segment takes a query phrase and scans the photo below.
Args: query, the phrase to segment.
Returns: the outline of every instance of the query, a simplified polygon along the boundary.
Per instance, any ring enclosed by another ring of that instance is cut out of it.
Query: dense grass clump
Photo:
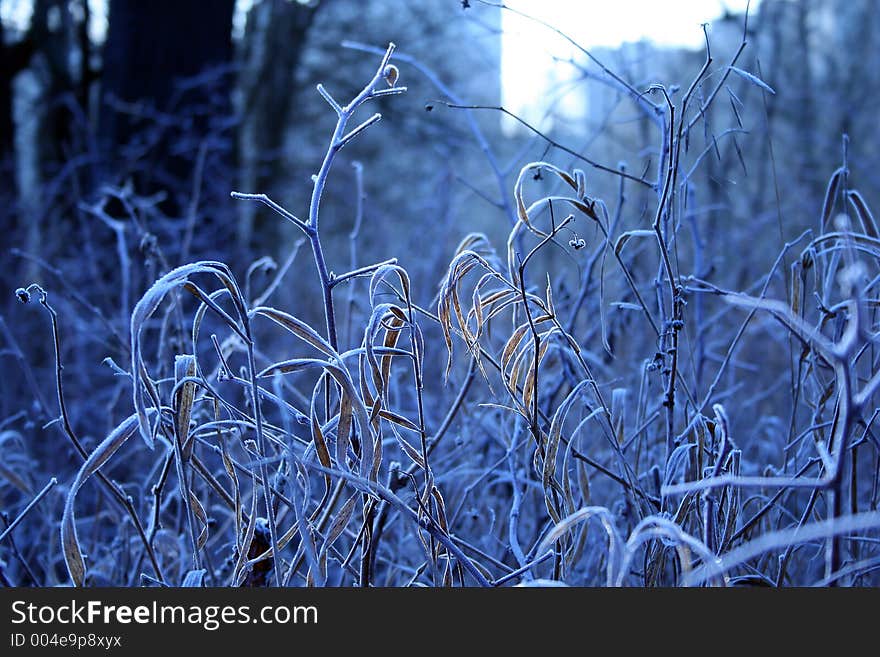
[[[155,243],[141,245],[158,270],[146,292],[128,302],[123,363],[107,359],[115,392],[99,412],[72,419],[67,399],[70,327],[52,305],[53,291],[34,284],[16,291],[19,302],[41,306],[50,322],[55,398],[35,383],[37,403],[58,417],[44,431],[46,443],[34,450],[12,429],[2,430],[5,524],[0,541],[0,572],[6,584],[44,585],[411,586],[591,585],[608,586],[875,584],[879,581],[878,443],[873,430],[880,378],[875,290],[880,276],[880,234],[867,202],[851,185],[848,163],[830,165],[827,195],[813,227],[785,245],[760,275],[745,281],[730,252],[711,268],[694,225],[693,178],[710,152],[688,147],[731,75],[765,94],[774,92],[762,79],[736,65],[743,47],[719,70],[710,55],[689,85],[676,91],[660,85],[638,90],[608,70],[608,79],[656,128],[656,175],[602,164],[579,153],[572,168],[554,162],[560,143],[541,161],[523,163],[504,200],[513,216],[505,244],[480,233],[465,234],[437,281],[435,298],[416,298],[409,273],[395,258],[364,266],[356,260],[362,217],[357,215],[347,258],[327,251],[321,197],[341,150],[382,118],[353,118],[362,106],[406,91],[390,45],[368,83],[346,104],[317,88],[338,119],[313,184],[309,211],[300,218],[256,189],[231,196],[266,206],[303,233],[286,263],[258,259],[242,274],[222,261],[200,260],[172,268],[162,261]],[[278,308],[272,299],[291,276],[313,276],[312,297],[323,311],[323,324],[304,320],[297,306]],[[43,465],[62,439],[72,450],[69,471],[50,472]],[[609,177],[619,191],[613,201],[595,195],[592,174]],[[120,248],[119,280],[133,267]],[[762,253],[777,235],[754,234]],[[294,257],[308,246],[314,271]],[[330,263],[347,260],[350,269],[335,274]]]

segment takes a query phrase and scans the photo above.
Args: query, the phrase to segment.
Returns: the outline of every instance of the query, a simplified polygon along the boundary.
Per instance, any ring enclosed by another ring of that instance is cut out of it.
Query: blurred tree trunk
[[[13,154],[14,174],[19,201],[17,223],[23,229],[25,251],[46,257],[64,238],[63,232],[46,230],[51,210],[62,213],[79,198],[60,182],[70,182],[62,176],[73,172],[64,166],[71,156],[82,151],[83,126],[76,125],[84,115],[81,109],[87,97],[85,89],[91,79],[83,73],[88,64],[88,46],[78,41],[77,36],[88,17],[87,0],[34,0],[30,26],[22,41],[7,48],[9,59],[2,55],[3,86],[11,92],[0,113],[0,121],[4,123],[1,148]],[[28,265],[27,278],[37,279],[36,265]],[[20,106],[15,117],[6,114],[12,108],[13,98]],[[14,91],[9,85],[20,72],[27,76],[14,83]],[[53,193],[47,193],[47,184],[51,181],[59,183],[52,187]]]
[[[779,104],[775,97],[768,98],[764,96],[762,106],[764,116],[760,122],[764,130],[764,137],[760,141],[759,154],[756,160],[755,192],[750,197],[750,214],[754,217],[761,216],[770,203],[775,204],[773,182],[774,173],[771,168],[771,140],[774,136],[773,131],[776,124]],[[760,7],[759,21],[767,27],[761,36],[766,35],[767,43],[758,59],[759,75],[765,75],[772,88],[781,88],[778,81],[784,32],[783,27],[784,16],[779,2],[768,2]]]
[[[839,138],[844,133],[849,135],[853,152],[858,162],[866,153],[873,159],[876,154],[876,121],[875,116],[878,99],[879,82],[877,69],[878,37],[878,0],[868,0],[860,3],[837,1],[833,4],[837,22],[833,39],[834,46],[827,53],[827,68],[835,73],[825,88],[828,96],[842,100],[836,104],[839,113],[836,132],[830,136],[833,140],[828,150],[835,155],[839,145]],[[858,173],[866,176],[873,167],[863,165]],[[851,46],[859,43],[859,48]],[[831,175],[827,170],[825,176]]]
[[[0,162],[6,160],[12,153],[14,145],[13,94],[12,82],[15,76],[27,66],[33,53],[33,40],[26,38],[14,43],[7,44],[4,24],[0,20]]]
[[[87,72],[90,47],[79,40],[80,30],[86,30],[89,12],[87,0],[36,0],[28,39],[35,44],[37,59],[33,62],[40,80],[42,102],[39,152],[44,169],[67,159],[75,150],[81,150],[81,144],[73,143],[82,138],[82,130],[76,130],[77,115],[82,116],[87,98],[87,87],[92,78]]]
[[[796,82],[798,98],[797,111],[794,117],[798,131],[799,145],[802,150],[802,157],[799,163],[798,179],[804,190],[807,204],[802,210],[806,212],[813,211],[818,202],[817,195],[821,194],[825,174],[817,169],[816,150],[817,134],[815,120],[816,119],[815,82],[812,67],[813,52],[811,19],[814,8],[812,0],[802,0],[797,3],[796,25],[799,50],[796,71]]]
[[[242,120],[239,141],[241,160],[240,185],[243,191],[270,193],[276,180],[278,168],[277,163],[297,94],[296,75],[308,31],[319,7],[326,5],[328,0],[310,5],[284,0],[263,0],[254,5],[248,14],[246,32],[242,44],[240,81],[240,113]],[[254,235],[256,208],[255,204],[242,204],[238,226],[238,241],[240,246],[248,248]]]
[[[36,146],[41,153],[45,165],[63,159],[63,151],[71,139],[74,114],[64,95],[72,93],[72,98],[81,107],[85,107],[88,86],[92,80],[89,70],[89,44],[87,30],[89,11],[87,0],[35,0],[30,28],[21,40],[6,45],[4,25],[0,24],[0,159],[10,153],[14,144],[13,97],[12,80],[25,69],[33,66],[40,82],[41,108],[36,108],[42,115],[41,143]]]

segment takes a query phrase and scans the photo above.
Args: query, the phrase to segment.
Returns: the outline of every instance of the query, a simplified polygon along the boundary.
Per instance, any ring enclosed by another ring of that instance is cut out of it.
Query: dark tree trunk
[[[192,0],[110,0],[108,36],[103,53],[102,97],[100,132],[104,148],[116,155],[119,146],[138,141],[151,144],[146,158],[127,162],[140,192],[151,193],[159,190],[184,189],[191,176],[200,146],[208,134],[217,134],[217,126],[231,115],[231,78],[221,77],[232,61],[233,49],[231,32],[235,0],[212,0],[209,4]],[[170,198],[167,210],[176,214],[181,208],[181,199]],[[218,74],[193,84],[181,84],[211,71]],[[231,159],[232,147],[226,149],[226,159]],[[169,123],[160,117],[173,119]]]
[[[110,0],[109,29],[104,49],[103,91],[105,96],[112,95],[125,102],[150,101],[160,110],[167,110],[173,95],[175,82],[182,78],[195,76],[210,67],[230,63],[233,53],[231,34],[234,0],[214,0],[209,4],[188,0]]]

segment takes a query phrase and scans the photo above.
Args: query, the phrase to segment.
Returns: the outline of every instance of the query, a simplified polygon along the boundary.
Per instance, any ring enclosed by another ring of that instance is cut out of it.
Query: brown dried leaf
[[[68,572],[75,586],[83,586],[85,578],[85,565],[76,531],[74,503],[77,493],[88,478],[100,469],[127,440],[139,431],[141,418],[136,413],[124,420],[99,444],[82,465],[70,487],[65,504],[61,524],[61,540],[64,557]],[[153,409],[144,409],[145,420],[149,421],[147,416],[154,413]]]

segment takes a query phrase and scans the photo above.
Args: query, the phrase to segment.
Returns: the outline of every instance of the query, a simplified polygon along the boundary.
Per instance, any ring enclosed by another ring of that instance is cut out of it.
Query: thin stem
[[[334,287],[356,277],[367,276],[371,275],[384,266],[397,264],[397,258],[392,258],[382,262],[355,269],[340,275],[331,275],[330,286]]]
[[[273,571],[276,586],[281,586],[280,565],[280,555],[277,542],[277,531],[271,486],[266,465],[266,444],[263,428],[263,420],[257,381],[253,339],[248,335],[249,339],[247,346],[249,374],[257,440],[257,445],[260,453],[259,464],[259,471],[262,481],[272,550],[275,560]],[[248,324],[248,334],[250,333],[250,328]]]
[[[4,531],[0,535],[0,543],[4,540],[26,516],[50,491],[58,482],[57,478],[53,477],[44,487],[28,504],[18,515],[13,521],[9,523]]]
[[[440,100],[436,100],[450,109],[475,110],[491,110],[500,112],[510,117],[544,140],[554,148],[574,157],[595,169],[616,175],[623,178],[631,180],[644,186],[654,189],[655,185],[646,179],[628,173],[624,170],[599,163],[553,139],[514,113],[501,106],[477,105],[462,105]]]
[[[230,193],[231,197],[238,200],[248,200],[260,202],[266,205],[281,216],[293,223],[303,230],[307,230],[307,224],[292,214],[265,194],[253,194],[234,191]]]

